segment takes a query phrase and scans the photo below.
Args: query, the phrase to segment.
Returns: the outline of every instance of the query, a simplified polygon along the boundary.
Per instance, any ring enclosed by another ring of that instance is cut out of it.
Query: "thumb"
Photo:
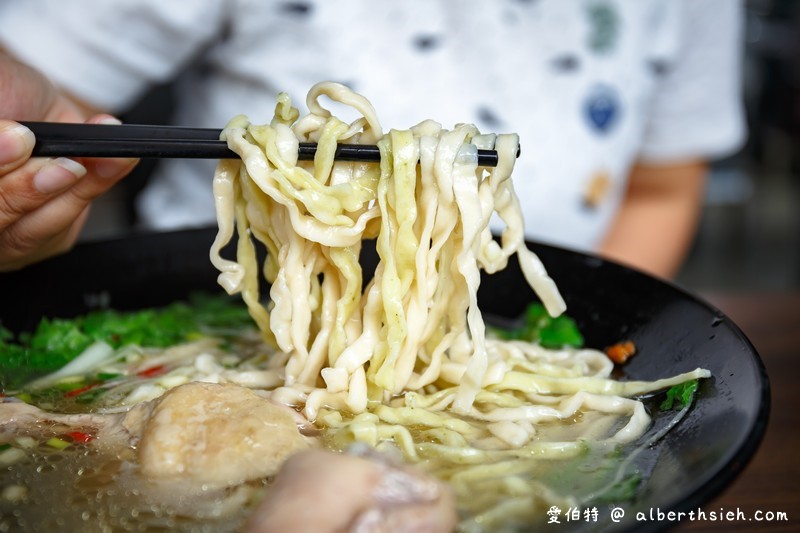
[[[30,156],[35,143],[35,138],[33,133],[27,128],[15,122],[7,120],[0,120],[0,177],[8,172],[17,168],[26,162]]]

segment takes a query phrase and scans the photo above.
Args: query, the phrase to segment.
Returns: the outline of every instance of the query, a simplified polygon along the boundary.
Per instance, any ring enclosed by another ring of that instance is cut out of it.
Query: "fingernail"
[[[123,123],[118,119],[114,117],[108,116],[102,118],[97,122],[98,124],[111,125],[120,125]]]
[[[12,163],[24,157],[31,152],[35,143],[35,138],[33,133],[28,128],[17,124],[0,130],[0,165]]]
[[[66,158],[57,158],[51,160],[34,175],[33,182],[36,189],[43,194],[47,194],[59,191],[67,187],[85,175],[87,171],[82,165],[73,160]]]

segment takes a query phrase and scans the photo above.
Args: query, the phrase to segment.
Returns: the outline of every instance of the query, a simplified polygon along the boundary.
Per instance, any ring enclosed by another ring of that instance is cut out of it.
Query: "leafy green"
[[[100,396],[106,392],[106,389],[98,387],[96,387],[77,395],[75,398],[76,403],[87,404],[92,403]]]
[[[635,499],[638,487],[642,481],[642,477],[637,471],[624,477],[613,485],[606,491],[599,496],[595,501],[597,503],[610,503],[630,501]]]
[[[573,319],[564,315],[554,318],[549,315],[543,305],[534,303],[528,306],[523,317],[523,324],[519,327],[511,330],[495,329],[494,331],[502,338],[510,340],[523,340],[531,342],[539,342],[542,346],[550,348],[559,348],[567,346],[576,347],[583,347],[584,340]]]
[[[34,332],[21,334],[16,343],[12,333],[0,325],[0,380],[10,387],[17,386],[35,375],[52,372],[65,365],[96,341],[101,340],[116,348],[131,344],[150,347],[165,347],[206,334],[222,334],[239,330],[253,324],[245,306],[238,301],[225,296],[193,295],[187,303],[175,303],[164,308],[125,312],[110,310],[94,311],[75,319],[44,318]]]
[[[45,318],[41,321],[33,335],[21,335],[21,343],[26,349],[27,360],[26,364],[32,367],[54,370],[65,364],[93,343],[93,338],[84,332],[76,321],[60,319],[54,319],[50,320]]]
[[[0,382],[6,381],[10,384],[19,382],[23,382],[35,373],[26,369],[29,358],[33,357],[26,347],[13,343],[13,334],[0,324],[0,371],[2,375],[0,378]],[[11,377],[13,372],[13,380]]]
[[[663,411],[669,410],[673,408],[673,406],[680,409],[690,404],[693,399],[699,384],[699,380],[695,379],[673,386],[666,391],[666,398],[660,405],[660,409]]]

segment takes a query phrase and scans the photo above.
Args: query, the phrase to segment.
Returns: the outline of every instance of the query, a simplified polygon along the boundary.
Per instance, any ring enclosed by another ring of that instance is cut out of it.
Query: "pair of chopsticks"
[[[32,153],[36,157],[97,157],[218,159],[239,158],[237,154],[230,150],[225,141],[220,140],[221,129],[212,129],[146,125],[113,125],[34,122],[20,122],[34,133],[37,140]],[[361,162],[380,162],[380,152],[376,145],[339,144],[335,154],[335,160]],[[495,167],[498,162],[498,153],[493,150],[478,150],[478,166]],[[298,156],[299,160],[313,160],[317,147],[316,143],[300,143]]]

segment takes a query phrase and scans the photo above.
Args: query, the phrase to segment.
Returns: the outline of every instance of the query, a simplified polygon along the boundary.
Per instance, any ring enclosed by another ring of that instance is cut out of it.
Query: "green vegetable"
[[[54,385],[54,388],[66,393],[80,389],[86,387],[86,382],[82,378],[81,380],[67,381],[63,381],[58,383]]]
[[[21,401],[30,404],[34,401],[33,400],[32,395],[28,393],[20,393],[15,396],[15,398]]]
[[[38,375],[53,372],[68,363],[92,344],[101,340],[116,348],[132,344],[150,347],[164,347],[207,334],[222,334],[238,331],[253,324],[245,306],[238,301],[226,296],[194,295],[189,299],[189,303],[176,303],[164,308],[127,312],[108,310],[95,311],[74,319],[43,319],[34,332],[21,334],[15,343],[11,332],[0,326],[0,383],[9,388],[17,387]]]
[[[665,399],[660,405],[660,409],[663,411],[669,410],[673,408],[673,406],[680,409],[690,404],[693,399],[699,384],[699,380],[695,379],[674,386],[667,390]]]
[[[93,403],[98,397],[105,393],[107,389],[98,387],[89,390],[78,395],[76,395],[75,399],[76,403],[85,404]]]
[[[13,342],[13,334],[0,324],[0,371],[4,375],[8,375],[8,370],[17,369],[24,366],[28,358],[27,349],[22,346],[18,345]]]
[[[550,348],[561,348],[566,346],[577,347],[583,347],[584,340],[573,319],[564,315],[554,318],[550,317],[543,305],[536,303],[528,305],[523,318],[524,322],[519,328],[508,330],[494,329],[495,333],[502,338],[510,340],[523,340],[531,342],[539,342],[542,346]]]
[[[71,446],[71,443],[57,437],[53,437],[46,441],[46,444],[51,447],[55,448],[59,450],[63,450]]]
[[[630,501],[635,499],[638,487],[641,482],[642,478],[639,473],[635,472],[626,476],[612,486],[595,500],[596,503],[609,503]]]

